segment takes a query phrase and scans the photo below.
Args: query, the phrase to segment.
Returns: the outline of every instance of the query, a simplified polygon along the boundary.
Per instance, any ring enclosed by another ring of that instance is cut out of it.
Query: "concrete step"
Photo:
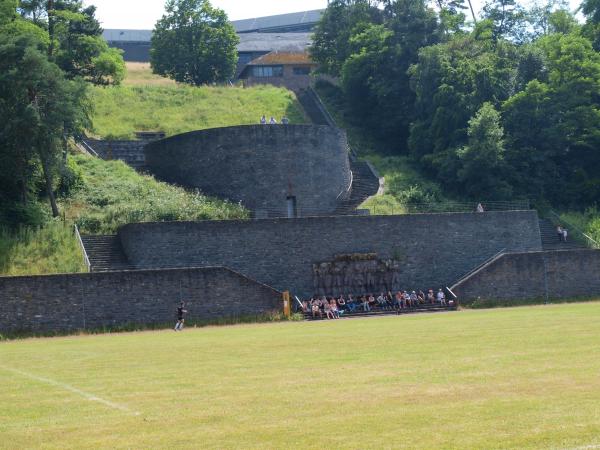
[[[90,235],[88,236],[82,236],[82,241],[90,262],[92,272],[96,272],[118,270],[131,270],[136,268],[128,260],[124,252],[120,241],[117,235]]]
[[[340,316],[341,319],[345,319],[363,317],[370,317],[394,315],[399,315],[421,313],[430,313],[439,312],[456,311],[458,307],[454,306],[428,305],[421,305],[418,307],[410,308],[406,308],[399,310],[385,310],[375,309],[369,312],[360,311],[351,313],[349,312],[342,313]],[[327,320],[326,315],[322,318],[313,318],[311,313],[304,313],[304,317],[306,321],[317,320]]]

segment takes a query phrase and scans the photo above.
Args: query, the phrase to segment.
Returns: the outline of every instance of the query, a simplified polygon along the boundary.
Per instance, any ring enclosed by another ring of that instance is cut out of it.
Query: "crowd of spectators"
[[[302,301],[302,312],[310,314],[315,318],[338,319],[344,314],[351,314],[357,312],[368,312],[377,310],[384,311],[395,311],[399,314],[402,310],[414,308],[427,304],[433,305],[448,306],[454,305],[454,300],[447,300],[444,291],[440,288],[436,293],[433,289],[429,289],[426,293],[421,290],[409,292],[400,290],[395,295],[390,291],[380,293],[376,298],[374,294],[359,295],[355,299],[351,293],[346,297],[342,295],[336,297],[324,296],[314,296],[307,300]]]

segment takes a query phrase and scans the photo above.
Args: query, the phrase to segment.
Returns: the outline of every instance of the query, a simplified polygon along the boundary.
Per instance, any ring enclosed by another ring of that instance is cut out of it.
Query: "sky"
[[[156,22],[163,14],[166,0],[83,0],[86,5],[94,4],[97,8],[96,16],[100,21],[104,29],[153,29]],[[230,20],[235,20],[325,8],[328,0],[211,0],[211,4],[222,9],[227,13]],[[485,0],[473,0],[474,8],[479,12],[480,6]],[[576,9],[581,0],[570,0],[571,8]]]

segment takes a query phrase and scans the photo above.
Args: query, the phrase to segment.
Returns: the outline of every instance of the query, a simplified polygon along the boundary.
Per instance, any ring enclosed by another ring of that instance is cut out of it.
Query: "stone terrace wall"
[[[160,324],[174,321],[176,308],[181,297],[187,302],[188,319],[212,319],[230,316],[254,315],[282,308],[281,293],[224,268],[203,268],[196,269],[120,272],[19,277],[0,277],[0,333],[22,331],[45,332],[90,329],[131,324]]]
[[[166,181],[198,189],[206,194],[242,203],[249,209],[257,212],[257,217],[287,217],[287,196],[296,196],[298,214],[306,216],[333,212],[338,204],[350,195],[348,190],[351,180],[346,134],[341,130],[333,127],[301,125],[249,125],[203,130],[186,133],[150,143],[145,148],[147,166],[151,172]]]
[[[537,252],[519,253],[503,255],[455,286],[454,291],[461,301],[471,301],[478,298],[498,300],[538,299],[548,298],[552,299],[582,297],[600,295],[600,251],[583,249],[581,250],[572,250]]]
[[[225,266],[281,290],[290,290],[297,295],[308,296],[313,289],[312,264],[332,260],[336,255],[354,253],[377,253],[381,259],[394,258],[402,261],[402,283],[407,289],[439,286],[453,282],[501,250],[516,251],[529,251],[542,250],[537,212],[533,211],[513,211],[507,212],[424,214],[393,216],[349,216],[241,221],[178,222],[129,224],[120,229],[119,234],[125,252],[130,262],[139,268],[176,267],[214,265]]]

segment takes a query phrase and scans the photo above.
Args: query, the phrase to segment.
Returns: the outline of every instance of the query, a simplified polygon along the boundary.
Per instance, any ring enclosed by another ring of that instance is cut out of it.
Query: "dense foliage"
[[[228,21],[227,16],[223,10],[211,6],[209,0],[167,0],[166,13],[157,23],[152,36],[151,63],[155,73],[171,78],[177,81],[198,85],[229,80],[234,74],[237,62],[237,44],[239,40],[232,25]]]
[[[0,223],[15,225],[40,222],[44,215],[39,211],[37,198],[44,195],[49,199],[53,215],[59,215],[55,192],[62,179],[69,176],[68,169],[64,164],[68,141],[90,126],[90,105],[86,81],[102,85],[119,83],[124,74],[124,64],[120,53],[109,48],[101,36],[102,30],[94,16],[95,7],[83,7],[82,1],[68,0],[41,1],[37,0],[0,0]]]
[[[599,2],[595,0],[585,0],[582,8],[588,22],[581,26],[560,1],[551,0],[527,7],[512,0],[491,0],[483,7],[483,15],[467,22],[467,5],[461,1],[439,1],[431,5],[422,0],[336,0],[331,3],[316,31],[312,54],[325,72],[340,79],[342,91],[354,122],[396,154],[409,156],[446,189],[447,193],[471,198],[504,199],[527,197],[539,203],[549,203],[562,208],[584,208],[598,203],[600,196],[600,57],[598,53]]]

